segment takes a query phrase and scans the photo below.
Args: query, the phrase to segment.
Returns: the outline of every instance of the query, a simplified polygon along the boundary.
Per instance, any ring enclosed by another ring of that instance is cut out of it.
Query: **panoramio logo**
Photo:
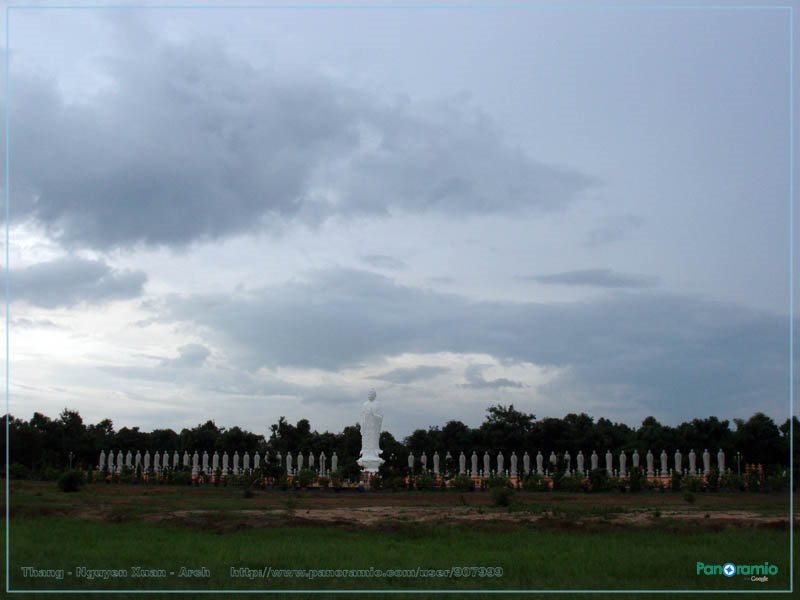
[[[754,565],[737,565],[730,562],[723,564],[707,564],[698,561],[696,564],[696,574],[701,576],[701,574],[710,576],[717,575],[721,575],[727,577],[732,577],[736,575],[751,576],[758,576],[777,575],[779,571],[778,566],[773,565],[766,561],[762,564]]]

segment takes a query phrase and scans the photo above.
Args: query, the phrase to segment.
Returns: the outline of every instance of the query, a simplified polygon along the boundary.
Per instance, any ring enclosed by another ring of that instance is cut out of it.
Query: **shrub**
[[[753,468],[748,474],[746,478],[748,491],[757,492],[761,486],[761,478],[759,472]]]
[[[434,476],[428,472],[425,472],[416,477],[416,486],[418,490],[430,490],[436,488],[436,480]]]
[[[671,477],[671,488],[673,492],[677,492],[681,490],[683,478],[683,474],[676,470],[673,470]]]
[[[720,482],[720,487],[727,490],[734,491],[734,490],[743,491],[744,489],[744,483],[741,477],[734,473],[727,473],[722,476]]]
[[[470,477],[464,474],[460,474],[451,479],[451,487],[457,491],[462,492],[471,491],[473,487],[472,481]]]
[[[685,478],[683,487],[689,492],[697,492],[701,490],[703,486],[703,481],[701,477],[691,475]]]
[[[309,487],[314,481],[316,477],[316,473],[311,469],[305,468],[300,470],[297,474],[295,478],[296,483],[300,488],[305,489]]]
[[[604,469],[599,468],[592,470],[589,474],[590,488],[592,492],[599,492],[609,490],[609,477],[608,472]]]
[[[504,486],[496,487],[491,488],[491,495],[492,501],[495,506],[504,507],[510,506],[513,498],[514,492],[512,488]]]
[[[498,487],[511,487],[510,481],[507,477],[495,475],[488,477],[487,486],[490,490]]]
[[[326,477],[319,477],[318,479],[318,483],[320,487],[320,488],[324,489],[328,488],[330,484],[330,480]]]
[[[629,477],[628,482],[631,493],[637,493],[642,491],[642,484],[643,474],[641,468],[637,467],[632,467],[629,473]]]
[[[31,475],[30,469],[24,465],[17,463],[12,463],[9,468],[9,474],[11,479],[29,479]]]
[[[566,475],[561,478],[558,489],[568,492],[578,492],[583,491],[583,476],[577,475]]]
[[[406,484],[405,477],[400,475],[396,475],[389,478],[385,481],[385,488],[390,489],[395,492],[406,488]]]
[[[709,492],[714,492],[718,491],[719,487],[720,476],[719,472],[717,468],[712,468],[709,472],[707,479],[707,487]]]
[[[686,490],[683,495],[683,499],[688,503],[693,504],[695,501],[695,496],[693,492],[689,490]]]
[[[538,492],[549,491],[549,485],[547,480],[542,476],[535,473],[531,473],[523,478],[523,489],[526,491],[536,491]]]
[[[330,480],[331,486],[335,489],[342,489],[342,471],[338,469],[330,473]]]
[[[182,470],[174,473],[172,480],[173,483],[179,485],[191,485],[191,474],[184,470]]]
[[[370,488],[377,490],[384,487],[384,479],[380,476],[382,475],[375,473],[370,480]]]
[[[58,480],[57,484],[59,489],[63,492],[75,492],[79,491],[83,484],[83,479],[80,472],[72,470],[74,471],[65,471]]]
[[[778,473],[774,473],[766,477],[765,485],[766,491],[778,492],[783,490],[788,484],[788,476]]]

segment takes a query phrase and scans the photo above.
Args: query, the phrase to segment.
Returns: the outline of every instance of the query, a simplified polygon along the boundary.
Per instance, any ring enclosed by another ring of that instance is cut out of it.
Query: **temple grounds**
[[[515,492],[509,506],[497,506],[490,492],[423,491],[245,490],[236,487],[91,484],[74,493],[61,493],[52,482],[13,481],[11,487],[11,589],[429,589],[738,589],[755,591],[788,588],[788,493],[696,493],[689,502],[683,494],[670,492],[622,493]],[[749,577],[697,574],[698,564],[777,564],[780,573],[756,582]],[[398,572],[391,576],[375,577],[375,570]],[[24,576],[23,567],[37,568]]]

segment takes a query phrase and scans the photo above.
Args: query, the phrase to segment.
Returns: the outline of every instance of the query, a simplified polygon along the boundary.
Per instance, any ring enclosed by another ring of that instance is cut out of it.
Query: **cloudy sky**
[[[542,417],[583,411],[636,425],[648,414],[670,423],[713,414],[726,418],[764,411],[782,422],[788,416],[790,56],[789,15],[786,10],[548,10],[518,8],[368,8],[351,7],[254,10],[12,10],[10,14],[10,410],[17,417],[76,408],[90,422],[109,416],[117,425],[182,428],[209,419],[263,433],[280,416],[310,419],[313,428],[337,430],[356,421],[366,392],[374,386],[386,412],[385,426],[397,435],[457,418],[476,426],[490,404],[509,403]]]

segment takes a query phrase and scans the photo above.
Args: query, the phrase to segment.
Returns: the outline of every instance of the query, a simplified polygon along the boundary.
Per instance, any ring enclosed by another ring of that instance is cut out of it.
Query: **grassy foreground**
[[[261,493],[246,499],[236,490],[89,488],[77,494],[62,494],[43,484],[24,484],[12,493],[10,568],[12,590],[120,589],[275,590],[523,590],[584,589],[739,590],[756,591],[788,589],[789,534],[788,527],[706,527],[669,518],[670,497],[625,498],[618,507],[613,496],[600,497],[587,505],[587,495],[529,497],[513,509],[521,514],[558,502],[562,517],[533,521],[493,520],[509,514],[509,509],[493,509],[486,504],[487,496],[468,496],[483,520],[464,523],[398,521],[321,524],[310,519],[331,505],[353,505],[354,510],[395,503],[442,507],[466,501],[456,496],[363,495],[356,497],[307,497],[294,504],[282,493]],[[501,567],[502,576],[485,576],[370,577],[315,573],[313,579],[296,571],[277,576],[276,569],[384,569],[414,569],[445,569],[456,567]],[[697,560],[709,564],[761,564],[766,561],[779,567],[780,573],[761,583],[744,576],[696,575]],[[624,526],[606,519],[608,510],[625,515],[652,504],[646,526]],[[783,505],[767,497],[743,496],[740,501],[752,513],[777,514]],[[698,500],[698,509],[715,518],[715,505],[723,506],[729,515],[737,500],[714,497]],[[128,571],[125,575],[93,578],[78,577],[79,568]],[[64,570],[63,579],[24,576],[23,568]],[[592,526],[568,526],[599,511],[601,519]],[[164,571],[164,577],[134,577],[136,568]],[[269,578],[245,571],[273,568]],[[195,570],[194,577],[180,577],[181,567]],[[258,527],[246,524],[259,517]]]

